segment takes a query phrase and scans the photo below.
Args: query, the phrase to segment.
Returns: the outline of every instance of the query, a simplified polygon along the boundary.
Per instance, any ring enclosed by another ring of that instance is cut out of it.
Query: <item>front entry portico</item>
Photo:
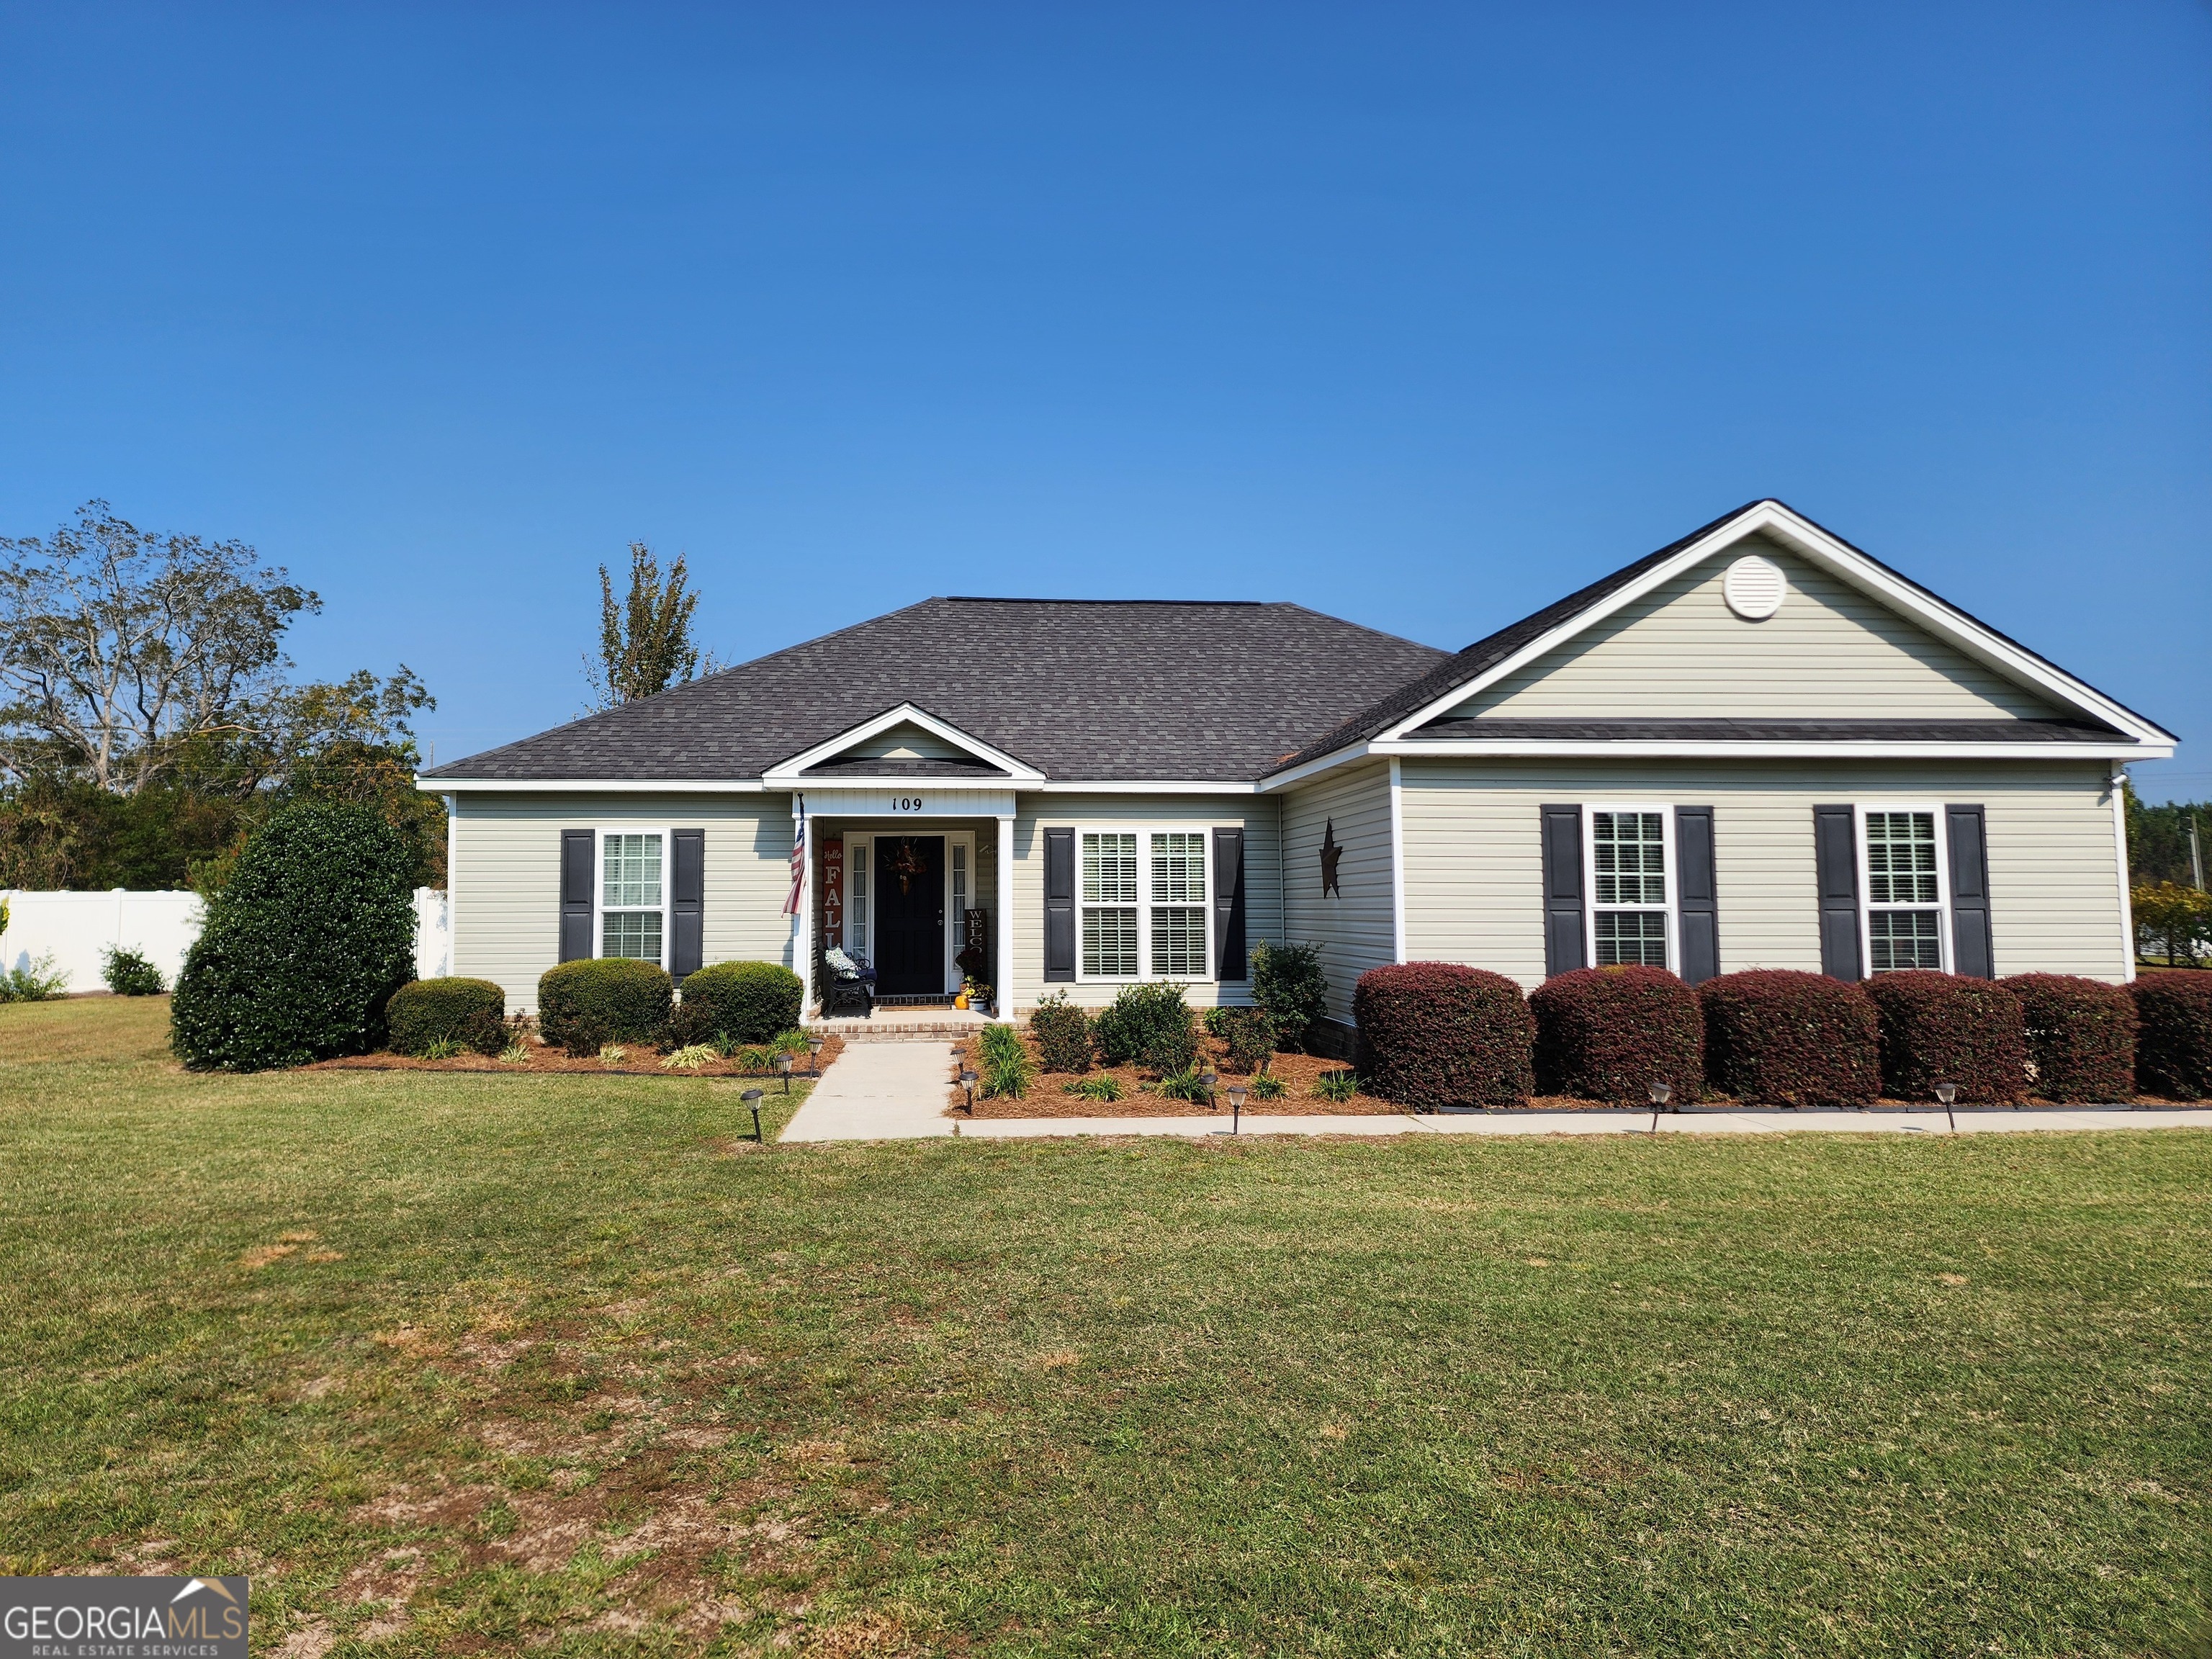
[[[964,974],[959,958],[969,945],[981,942],[989,966],[977,977],[994,984],[1005,1007],[1012,988],[1006,980],[1012,957],[1013,792],[907,784],[891,788],[840,787],[793,792],[794,820],[803,812],[806,842],[793,956],[805,979],[809,1011],[818,1002],[823,952],[834,947],[873,969],[878,1003],[945,1001],[960,988]]]

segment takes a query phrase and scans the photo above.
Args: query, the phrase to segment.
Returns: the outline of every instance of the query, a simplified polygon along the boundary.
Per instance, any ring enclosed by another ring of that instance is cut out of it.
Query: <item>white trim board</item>
[[[848,780],[811,780],[803,775],[808,768],[833,759],[854,745],[902,725],[915,725],[1006,775],[1004,781],[1016,784],[1042,782],[1044,774],[910,702],[903,702],[764,770],[762,782],[768,787],[805,787],[819,781],[836,787]],[[987,787],[1002,782],[1000,779],[974,781]],[[927,781],[908,778],[904,782]]]
[[[1383,742],[1401,738],[1654,592],[1684,572],[1752,536],[1765,535],[1834,576],[1920,624],[1935,635],[2002,675],[2133,737],[2139,758],[2164,758],[2176,740],[2172,735],[1905,580],[1776,501],[1766,500],[1747,508],[1603,599],[1540,635],[1517,651],[1388,726],[1379,736]]]

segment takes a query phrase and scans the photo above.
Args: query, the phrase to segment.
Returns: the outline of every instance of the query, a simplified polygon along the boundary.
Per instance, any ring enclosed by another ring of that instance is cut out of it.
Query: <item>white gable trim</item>
[[[2155,746],[2170,754],[2173,736],[1881,568],[1868,557],[1777,501],[1765,501],[1748,508],[1615,592],[1557,626],[1478,676],[1452,689],[1381,732],[1377,741],[1397,740],[1639,600],[1686,571],[1750,536],[1763,534],[1911,620],[1946,642],[2005,677],[2117,729],[2134,740],[2136,758],[2153,758]]]
[[[835,758],[856,744],[905,723],[917,726],[984,763],[1005,771],[1012,783],[1042,783],[1044,774],[909,702],[902,703],[851,729],[769,768],[763,775],[763,786],[772,788],[804,787],[810,782],[803,775],[808,768]],[[833,785],[843,780],[819,780]],[[930,781],[907,779],[906,783]]]

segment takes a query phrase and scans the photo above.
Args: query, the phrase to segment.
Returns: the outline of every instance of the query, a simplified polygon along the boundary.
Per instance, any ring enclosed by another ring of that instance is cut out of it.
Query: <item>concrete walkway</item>
[[[943,1115],[951,1068],[949,1041],[850,1042],[795,1114],[780,1139],[785,1142],[923,1138],[951,1134],[951,1123]]]
[[[787,1143],[927,1138],[1040,1138],[1097,1136],[1227,1136],[1232,1132],[1229,1111],[1180,1116],[975,1119],[944,1115],[951,1067],[949,1044],[935,1041],[851,1043],[800,1108],[780,1139]],[[1600,1110],[1567,1112],[1447,1110],[1433,1114],[1334,1116],[1245,1114],[1242,1133],[1377,1137],[1409,1133],[1492,1135],[1644,1134],[1655,1132],[1650,1111]],[[1941,1109],[1702,1111],[1659,1114],[1656,1133],[1730,1135],[1808,1132],[1947,1134],[1952,1127]],[[1958,1133],[2195,1127],[2212,1129],[2212,1109],[2108,1108],[2021,1110],[1961,1107],[1955,1115]]]

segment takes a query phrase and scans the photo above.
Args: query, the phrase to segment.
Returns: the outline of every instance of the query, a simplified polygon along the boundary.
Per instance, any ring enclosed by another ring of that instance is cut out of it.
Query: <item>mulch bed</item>
[[[781,1073],[742,1071],[733,1060],[715,1058],[697,1069],[663,1067],[664,1055],[644,1045],[626,1045],[626,1060],[619,1066],[605,1065],[596,1055],[570,1056],[563,1049],[532,1041],[526,1044],[528,1060],[514,1064],[475,1052],[438,1060],[386,1052],[331,1059],[301,1069],[335,1070],[465,1072],[509,1074],[577,1074],[647,1076],[664,1078],[748,1078],[774,1085],[780,1082]],[[828,1036],[818,1063],[824,1071],[842,1054],[844,1044],[841,1036]],[[793,1079],[804,1080],[809,1074],[807,1056],[796,1057]]]
[[[1132,1064],[1083,1073],[1042,1073],[1020,1098],[976,1098],[972,1116],[977,1118],[1141,1117],[1206,1115],[1206,1104],[1143,1091],[1156,1079],[1153,1073]],[[1247,1115],[1397,1115],[1405,1110],[1399,1105],[1360,1094],[1340,1103],[1312,1096],[1313,1082],[1321,1073],[1347,1069],[1345,1062],[1311,1055],[1277,1054],[1267,1068],[1286,1084],[1289,1092],[1276,1100],[1247,1099]],[[1209,1036],[1200,1036],[1200,1061],[1212,1064],[1219,1074],[1214,1111],[1225,1120],[1231,1115],[1225,1091],[1232,1082],[1243,1081],[1221,1068],[1225,1045]],[[963,1063],[981,1069],[975,1037],[963,1042],[964,1061],[953,1061],[947,1044],[948,1116],[969,1117],[956,1075]],[[1123,1098],[1111,1102],[1092,1101],[1066,1093],[1062,1086],[1085,1076],[1112,1075],[1123,1090]],[[1034,1059],[1036,1048],[1024,1032]]]

